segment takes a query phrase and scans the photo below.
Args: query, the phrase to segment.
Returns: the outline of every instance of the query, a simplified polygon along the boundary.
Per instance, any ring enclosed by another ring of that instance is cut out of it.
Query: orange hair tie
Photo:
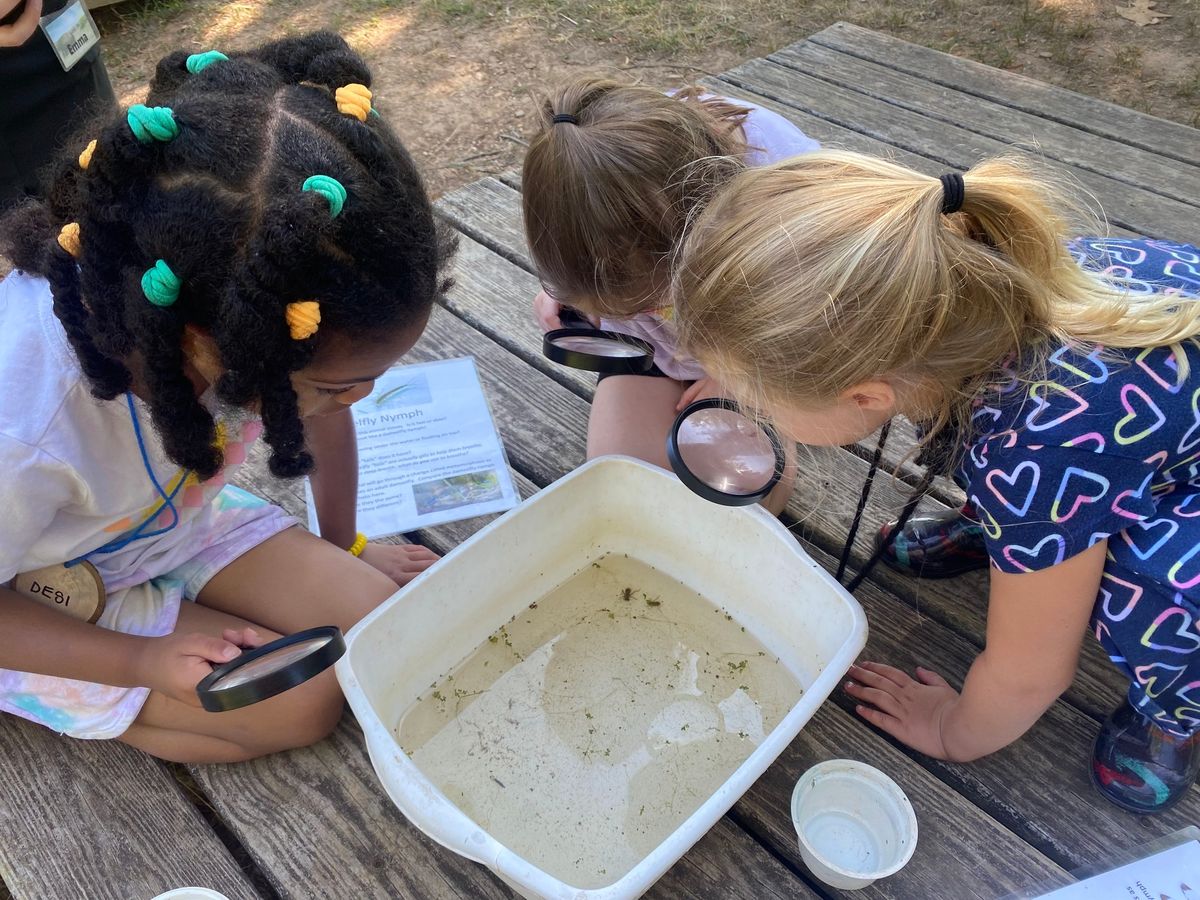
[[[321,318],[319,303],[315,301],[300,301],[289,304],[286,309],[285,316],[293,340],[304,340],[315,334],[318,329]]]
[[[335,92],[335,102],[340,113],[351,116],[365,123],[372,110],[371,103],[373,94],[364,84],[352,83],[339,88]]]
[[[97,145],[97,140],[93,139],[87,145],[78,157],[78,163],[81,169],[87,170],[90,164],[94,152]]]
[[[80,233],[80,225],[76,222],[70,222],[63,226],[57,238],[58,244],[68,253],[75,258],[79,258],[82,251]]]

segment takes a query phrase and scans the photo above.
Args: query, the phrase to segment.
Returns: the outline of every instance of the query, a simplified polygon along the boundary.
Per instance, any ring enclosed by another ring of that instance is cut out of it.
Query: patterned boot
[[[977,523],[974,509],[969,504],[960,511],[951,511],[944,514],[915,516],[908,521],[881,558],[891,568],[923,578],[947,578],[988,567],[988,559],[982,527]],[[883,543],[896,525],[894,520],[882,526],[876,537],[876,547]]]
[[[1183,798],[1200,773],[1200,730],[1185,738],[1166,731],[1140,712],[1127,700],[1104,722],[1096,742],[1091,767],[1093,783],[1106,798],[1123,809],[1137,814],[1153,814],[1169,809]]]

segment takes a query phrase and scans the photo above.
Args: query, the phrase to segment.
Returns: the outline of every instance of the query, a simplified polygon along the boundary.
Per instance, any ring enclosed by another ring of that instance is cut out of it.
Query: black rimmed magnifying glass
[[[564,327],[545,333],[543,340],[543,354],[553,361],[573,368],[605,374],[645,374],[654,367],[654,347],[646,341],[629,335],[599,329],[574,309],[562,307],[559,318]]]
[[[289,635],[243,653],[231,661],[217,667],[197,685],[196,689],[204,709],[213,712],[234,710],[268,699],[304,683],[332,666],[345,652],[344,638],[337,626],[320,626]]]
[[[694,401],[679,414],[668,436],[667,455],[672,468],[681,481],[694,492],[712,502],[729,506],[742,506],[757,503],[766,498],[781,478],[785,463],[783,445],[776,431],[766,423],[746,413],[736,402],[721,397]]]
[[[673,470],[686,487],[709,501],[728,506],[745,506],[764,501],[780,480],[785,466],[785,455],[779,435],[769,424],[747,413],[732,400],[715,398],[697,401],[686,407],[676,419],[667,439],[667,455]],[[851,592],[858,588],[886,552],[912,515],[932,483],[934,469],[928,469],[906,503],[894,525],[850,580],[844,581],[854,545],[890,430],[890,421],[881,428],[878,439],[840,558],[835,578]]]

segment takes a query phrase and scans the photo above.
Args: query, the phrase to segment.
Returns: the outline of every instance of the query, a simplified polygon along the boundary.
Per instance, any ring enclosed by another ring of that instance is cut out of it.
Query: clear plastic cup
[[[802,859],[813,875],[830,886],[842,889],[865,888],[876,880],[896,873],[909,861],[916,847],[918,828],[916,817],[908,798],[894,781],[878,769],[853,760],[830,760],[814,766],[801,776],[792,794],[791,815],[797,832]]]

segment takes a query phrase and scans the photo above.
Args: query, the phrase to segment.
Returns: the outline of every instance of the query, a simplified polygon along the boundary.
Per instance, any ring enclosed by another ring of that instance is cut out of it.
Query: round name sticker
[[[106,594],[104,586],[97,570],[90,562],[82,561],[70,567],[60,564],[17,575],[13,581],[13,590],[25,596],[89,623],[96,623],[105,609]]]

